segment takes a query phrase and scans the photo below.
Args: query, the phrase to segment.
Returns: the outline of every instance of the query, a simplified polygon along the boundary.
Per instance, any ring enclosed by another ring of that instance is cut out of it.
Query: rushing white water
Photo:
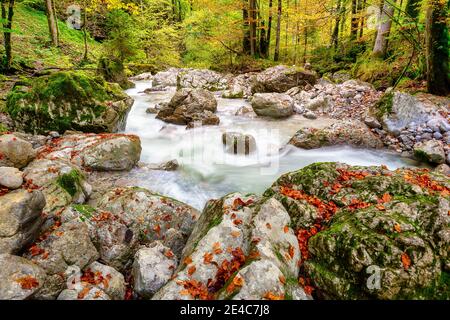
[[[174,89],[167,92],[141,93],[147,88],[152,87],[149,81],[136,82],[136,87],[126,92],[136,100],[129,115],[125,132],[138,135],[141,139],[143,149],[141,159],[144,163],[161,163],[175,159],[179,162],[180,168],[174,172],[139,170],[135,174],[137,184],[150,190],[176,198],[201,210],[208,199],[220,197],[228,193],[236,191],[247,193],[261,193],[275,181],[281,174],[299,169],[314,162],[338,161],[354,165],[385,165],[392,169],[405,166],[414,166],[415,163],[386,152],[365,150],[343,147],[324,148],[313,150],[302,150],[286,144],[296,131],[303,126],[311,126],[322,127],[335,121],[330,119],[309,120],[297,115],[285,120],[274,120],[258,118],[254,119],[235,115],[237,110],[249,103],[241,99],[233,100],[218,98],[218,114],[220,118],[220,126],[208,126],[187,130],[182,126],[168,124],[155,118],[155,114],[147,114],[145,110],[159,102],[169,101],[174,93]],[[247,156],[230,154],[225,151],[222,142],[222,134],[228,131],[240,132],[254,135],[257,145],[257,151]]]

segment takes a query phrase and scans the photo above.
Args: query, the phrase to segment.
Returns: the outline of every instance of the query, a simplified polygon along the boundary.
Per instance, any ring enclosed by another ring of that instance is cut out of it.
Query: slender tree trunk
[[[361,17],[360,31],[359,36],[361,38],[362,38],[364,34],[365,20],[366,16],[364,13]],[[361,0],[362,2],[362,10],[365,10],[367,5],[367,0]]]
[[[256,5],[256,0],[250,0],[249,4],[249,15],[250,35],[250,52],[253,57],[256,56],[256,47],[257,33],[257,29],[256,25],[257,21],[256,12],[257,14]]]
[[[359,23],[357,15],[358,15],[358,0],[352,0],[351,11],[352,14],[351,19],[351,25],[350,36],[351,40],[355,40],[357,37],[358,29],[358,25]]]
[[[287,5],[285,11],[285,17],[286,21],[285,28],[285,52],[286,60],[288,57],[288,47],[289,29],[289,12],[290,2],[291,1],[287,0]]]
[[[304,43],[303,60],[304,65],[307,61],[307,57],[306,59],[307,54],[308,42],[308,26],[305,26],[304,33]]]
[[[273,0],[270,0],[269,3],[269,15],[268,22],[267,41],[267,57],[271,56],[270,55],[271,34],[272,30],[273,14]]]
[[[438,95],[448,95],[450,92],[449,65],[449,44],[449,30],[446,22],[449,14],[450,1],[434,0],[429,0],[427,12],[426,26],[427,74],[427,82],[428,92]]]
[[[88,60],[88,50],[87,31],[87,10],[86,0],[84,3],[84,7],[83,26],[83,33],[84,45],[84,49],[83,60],[86,61]]]
[[[394,12],[394,8],[390,2],[390,0],[384,1],[384,3],[382,11],[380,17],[377,34],[373,51],[373,55],[384,58],[386,55],[388,42],[388,38],[390,33],[392,23],[392,19]]]
[[[46,11],[47,17],[50,36],[53,46],[59,46],[58,33],[57,28],[57,24],[54,12],[54,5],[52,0],[46,0]]]
[[[14,12],[14,0],[2,0],[1,3],[2,16],[4,32],[4,36],[5,58],[5,62],[4,67],[6,71],[10,71],[12,64],[12,51],[11,34],[12,24]]]
[[[58,42],[59,44],[60,35],[60,31],[58,23],[58,17],[57,8],[55,4],[55,1],[51,2],[53,3],[53,11],[54,15],[57,34]]]
[[[250,54],[251,52],[251,35],[249,27],[249,15],[248,4],[247,0],[243,0],[242,2],[243,6],[242,8],[243,18],[243,50],[244,54]]]
[[[341,5],[342,0],[337,0],[336,7],[336,12],[335,23],[332,34],[331,41],[331,42],[335,49],[336,47],[337,49],[339,42],[339,28],[342,14]]]
[[[299,14],[299,7],[298,0],[295,0],[295,4],[296,20],[296,29],[294,53],[294,64],[298,63],[297,62],[298,49],[300,40],[300,22],[298,17],[297,16],[298,12]]]
[[[282,8],[282,0],[278,0],[278,9],[277,20],[276,39],[276,44],[274,57],[274,61],[279,61],[280,53],[280,42],[281,28]]]

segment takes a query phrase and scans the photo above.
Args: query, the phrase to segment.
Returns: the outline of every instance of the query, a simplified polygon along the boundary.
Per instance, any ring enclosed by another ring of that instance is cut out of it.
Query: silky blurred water
[[[299,169],[311,163],[337,161],[354,165],[385,165],[391,169],[406,166],[415,166],[415,162],[387,152],[358,149],[343,146],[311,150],[299,149],[286,144],[299,128],[306,126],[314,126],[319,128],[332,123],[332,119],[309,120],[297,115],[285,120],[254,119],[234,115],[240,107],[250,105],[243,99],[230,100],[217,97],[220,126],[208,126],[187,130],[182,126],[168,124],[155,118],[156,114],[147,114],[146,109],[160,102],[169,101],[175,92],[174,88],[165,92],[142,93],[145,89],[152,87],[149,81],[136,82],[136,87],[126,92],[136,100],[129,115],[125,132],[138,135],[142,143],[141,161],[145,163],[157,164],[176,159],[181,166],[177,171],[171,172],[137,169],[135,183],[150,190],[176,198],[201,210],[207,200],[220,197],[231,192],[256,193],[261,195],[281,174]],[[253,135],[256,140],[257,150],[249,156],[232,155],[225,151],[222,141],[222,134],[228,131],[240,132]]]

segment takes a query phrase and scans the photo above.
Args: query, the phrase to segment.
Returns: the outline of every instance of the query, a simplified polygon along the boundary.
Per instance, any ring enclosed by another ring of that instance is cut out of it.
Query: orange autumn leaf
[[[233,279],[232,283],[236,286],[242,287],[244,284],[244,278],[238,275],[239,276],[237,276]]]
[[[288,233],[289,231],[289,227],[287,226],[285,226],[283,230],[285,232],[283,233]]]
[[[192,266],[188,268],[188,275],[191,276],[195,273],[196,269],[196,267],[194,266]]]
[[[213,254],[208,252],[206,252],[203,257],[204,259],[204,264],[209,264],[211,263],[213,258]]]
[[[192,258],[189,256],[185,258],[184,261],[185,264],[188,265],[191,263],[192,263]]]
[[[164,253],[164,254],[167,258],[171,258],[174,257],[174,253],[170,250],[166,250]]]
[[[288,252],[291,259],[294,257],[295,249],[292,245],[289,246],[289,250]]]
[[[90,288],[89,287],[85,287],[80,293],[79,291],[77,298],[80,299],[84,299],[89,292],[90,292]]]
[[[190,294],[188,290],[186,289],[184,289],[180,291],[180,295],[189,295]]]
[[[286,284],[286,280],[284,276],[282,275],[280,276],[279,277],[280,282],[284,285]]]
[[[20,284],[21,288],[26,290],[30,290],[39,286],[39,281],[38,283],[37,279],[30,275],[28,275],[23,277],[22,277],[15,280],[16,282]]]
[[[264,299],[271,300],[284,300],[284,295],[277,295],[271,292],[267,292],[264,296]]]
[[[224,251],[221,248],[221,246],[219,242],[215,242],[213,245],[213,250],[214,254],[216,254],[217,255],[222,253]]]
[[[242,224],[242,220],[240,219],[236,219],[232,222],[236,225],[238,225]]]
[[[392,199],[393,198],[389,195],[391,194],[386,193],[382,196],[381,201],[384,203],[390,202]]]
[[[266,227],[269,229],[273,228],[272,227],[270,223],[266,223]]]
[[[405,270],[408,270],[411,265],[411,260],[409,256],[405,253],[402,253],[401,258],[402,263]]]
[[[402,231],[401,227],[397,222],[394,226],[394,230],[399,233]]]
[[[232,230],[231,235],[236,238],[240,236],[240,232],[238,231],[233,231]]]

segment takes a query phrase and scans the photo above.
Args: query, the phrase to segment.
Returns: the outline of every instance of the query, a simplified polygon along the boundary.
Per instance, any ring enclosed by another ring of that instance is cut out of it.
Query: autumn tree
[[[427,86],[430,93],[438,95],[446,95],[450,93],[449,66],[449,32],[447,22],[450,1],[446,0],[429,0],[427,11],[426,26],[426,46],[427,68]]]
[[[52,0],[45,0],[46,8],[46,13],[48,22],[50,37],[53,45],[55,46],[59,46],[59,35],[56,15],[54,1]]]
[[[14,12],[14,8],[15,0],[1,0],[1,7],[2,27],[4,38],[4,42],[5,54],[3,62],[3,68],[7,71],[11,71],[12,61],[12,48],[11,37],[13,21]]]

